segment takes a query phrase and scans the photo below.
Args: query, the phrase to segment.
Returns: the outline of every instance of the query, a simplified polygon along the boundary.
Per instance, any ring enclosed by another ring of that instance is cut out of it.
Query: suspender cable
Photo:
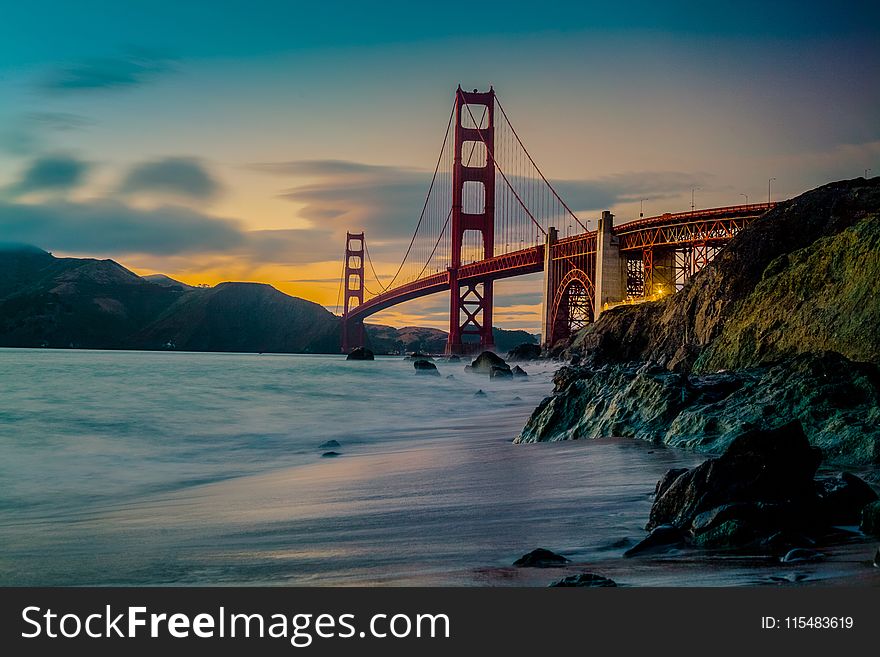
[[[586,227],[563,200],[552,185],[546,178],[541,170],[532,158],[509,119],[502,105],[496,95],[496,102],[517,141],[528,158],[550,190],[556,198],[577,223],[586,231]]]

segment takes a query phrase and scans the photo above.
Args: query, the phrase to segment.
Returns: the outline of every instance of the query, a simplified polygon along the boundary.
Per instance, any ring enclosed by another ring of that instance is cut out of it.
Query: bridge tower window
[[[482,168],[486,166],[488,161],[486,145],[481,141],[464,141],[462,144],[462,162],[465,167],[474,168]]]
[[[485,211],[485,186],[482,182],[476,181],[468,181],[463,183],[462,198],[462,211],[467,214],[483,214]]]
[[[472,104],[464,103],[461,108],[461,127],[471,129],[484,129],[489,127],[489,112],[486,105],[471,103]]]

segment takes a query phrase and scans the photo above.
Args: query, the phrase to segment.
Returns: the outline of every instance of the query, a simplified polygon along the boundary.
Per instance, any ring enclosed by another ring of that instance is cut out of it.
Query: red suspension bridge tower
[[[348,316],[351,311],[364,303],[364,254],[365,248],[364,233],[349,233],[346,238],[345,260],[344,267],[344,318]],[[364,326],[362,321],[342,321],[342,351],[347,354],[353,346],[364,346]]]
[[[495,195],[494,130],[495,93],[492,88],[487,92],[464,92],[459,85],[456,93],[454,139],[454,161],[452,173],[452,262],[448,270],[450,289],[450,321],[446,354],[462,354],[479,346],[479,350],[492,349],[494,345],[492,329],[493,283],[491,279],[459,281],[465,231],[476,231],[482,238],[482,260],[494,257]],[[481,164],[472,165],[470,156],[463,164],[462,153],[468,147],[472,152],[481,145],[486,152]],[[468,194],[468,198],[483,199],[482,207],[464,207],[465,185],[476,187],[475,193]],[[475,336],[479,341],[467,342],[466,336]],[[486,108],[475,114],[472,106]]]

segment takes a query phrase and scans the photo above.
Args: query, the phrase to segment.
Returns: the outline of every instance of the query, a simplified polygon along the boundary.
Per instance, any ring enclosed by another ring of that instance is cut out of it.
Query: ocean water
[[[337,356],[226,354],[0,349],[0,585],[421,585],[545,585],[555,572],[509,568],[514,559],[538,546],[560,551],[577,563],[597,564],[630,584],[751,583],[770,576],[765,564],[681,562],[669,563],[621,560],[622,550],[642,538],[655,482],[669,467],[693,466],[705,457],[622,439],[530,445],[510,444],[535,405],[551,390],[552,367],[544,363],[528,366],[529,379],[498,382],[464,372],[463,364],[438,363],[441,377],[415,376],[411,363],[391,357],[369,362],[348,362]],[[338,458],[322,458],[322,442],[338,440]]]

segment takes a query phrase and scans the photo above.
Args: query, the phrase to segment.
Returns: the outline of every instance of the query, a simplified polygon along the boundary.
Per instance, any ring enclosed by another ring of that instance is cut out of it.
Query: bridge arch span
[[[594,320],[595,313],[594,304],[595,293],[593,280],[587,273],[580,269],[570,269],[557,286],[553,295],[553,306],[550,325],[553,333],[544,342],[548,344],[552,344]]]

